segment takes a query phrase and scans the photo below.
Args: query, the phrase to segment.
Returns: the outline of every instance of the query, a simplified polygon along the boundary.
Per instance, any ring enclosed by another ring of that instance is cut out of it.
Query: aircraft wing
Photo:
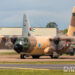
[[[55,37],[51,37],[50,40],[51,41],[58,39],[56,40],[60,41],[72,41],[70,42],[74,41],[73,42],[75,41],[75,37],[73,36],[57,36]]]
[[[0,36],[0,49],[13,49],[14,44],[16,41],[20,36]]]

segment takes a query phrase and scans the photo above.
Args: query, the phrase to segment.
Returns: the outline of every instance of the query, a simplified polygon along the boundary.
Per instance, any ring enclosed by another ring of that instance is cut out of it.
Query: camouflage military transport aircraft
[[[20,37],[11,38],[12,43],[13,41],[14,46],[14,50],[18,53],[20,53],[20,58],[23,59],[24,59],[28,56],[32,56],[34,58],[39,58],[40,56],[47,55],[51,57],[52,58],[57,58],[61,55],[67,52],[69,52],[70,55],[73,55],[74,53],[72,46],[71,48],[72,42],[73,42],[75,38],[71,36],[75,35],[75,6],[72,13],[72,17],[71,22],[69,26],[68,34],[60,37],[60,36],[53,37],[47,36],[32,36],[30,32],[30,26],[26,15],[24,15],[23,24],[23,29],[22,36]]]

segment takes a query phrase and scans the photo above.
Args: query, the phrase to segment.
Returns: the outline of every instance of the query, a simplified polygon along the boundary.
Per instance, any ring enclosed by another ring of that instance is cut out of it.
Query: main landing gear
[[[20,57],[22,59],[26,59],[26,55],[25,54],[21,54]]]
[[[32,58],[35,59],[39,59],[41,57],[38,55],[32,55]]]
[[[51,59],[58,59],[59,56],[56,56],[50,55]]]

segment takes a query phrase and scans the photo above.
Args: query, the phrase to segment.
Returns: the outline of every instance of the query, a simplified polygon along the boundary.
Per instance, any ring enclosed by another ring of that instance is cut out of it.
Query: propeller
[[[56,36],[58,37],[50,38],[50,43],[51,41],[54,45],[52,46],[54,46],[54,50],[52,50],[58,54],[62,54],[62,50],[65,49],[67,49],[70,45],[71,41],[73,40],[75,40],[69,37],[60,37]]]
[[[12,43],[15,44],[15,42],[16,42],[18,38],[17,37],[14,37],[10,38]]]

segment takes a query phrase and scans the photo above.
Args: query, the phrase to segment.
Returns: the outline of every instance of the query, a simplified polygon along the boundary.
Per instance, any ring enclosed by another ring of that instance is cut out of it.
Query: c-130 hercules
[[[61,55],[67,52],[69,52],[70,55],[73,55],[74,53],[72,46],[71,48],[72,42],[72,40],[73,42],[75,38],[73,37],[72,37],[75,32],[75,6],[73,9],[71,22],[69,26],[68,34],[60,37],[60,36],[53,37],[49,36],[32,36],[30,32],[30,26],[26,15],[24,13],[23,24],[23,29],[22,36],[20,37],[11,38],[12,43],[13,41],[14,46],[14,50],[18,53],[20,53],[20,58],[23,59],[24,59],[28,56],[32,56],[34,58],[39,58],[40,56],[47,55],[51,57],[52,58],[57,58]]]

